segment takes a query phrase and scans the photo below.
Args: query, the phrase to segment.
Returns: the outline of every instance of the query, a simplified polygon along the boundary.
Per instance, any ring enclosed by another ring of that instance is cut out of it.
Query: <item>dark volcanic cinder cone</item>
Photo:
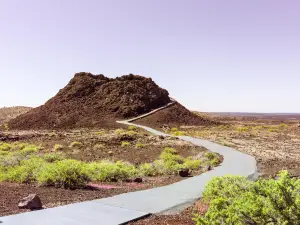
[[[93,75],[89,73],[77,73],[67,86],[60,90],[57,95],[52,98],[43,105],[33,109],[26,113],[10,121],[8,126],[12,129],[61,129],[87,127],[116,127],[115,119],[131,118],[148,112],[152,110],[165,105],[170,102],[169,94],[167,90],[160,88],[151,78],[147,78],[140,76],[131,74],[115,78],[108,78],[102,75]]]
[[[202,126],[217,125],[221,123],[214,121],[213,121],[199,116],[191,112],[179,103],[177,102],[174,104],[167,108],[157,112],[151,115],[135,121],[134,122],[138,124],[145,125],[155,128],[162,128],[165,126],[171,127],[188,126]]]

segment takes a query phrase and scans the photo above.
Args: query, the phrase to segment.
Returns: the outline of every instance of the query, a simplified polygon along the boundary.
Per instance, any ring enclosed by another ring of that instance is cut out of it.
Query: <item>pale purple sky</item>
[[[169,90],[170,94],[190,109],[205,111],[289,112],[300,112],[300,0],[253,0],[249,1],[233,0],[220,1],[214,0],[44,0],[0,0],[0,106],[24,105],[31,106],[41,105],[66,85],[76,72],[85,71],[112,77],[130,73],[138,74],[153,78],[160,86]]]

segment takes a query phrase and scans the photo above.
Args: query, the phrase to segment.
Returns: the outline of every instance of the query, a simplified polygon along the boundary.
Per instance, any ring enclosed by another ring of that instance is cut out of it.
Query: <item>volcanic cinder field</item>
[[[300,156],[299,152],[300,142],[300,130],[297,119],[290,120],[289,117],[275,117],[263,115],[217,114],[192,112],[170,97],[168,91],[158,86],[152,79],[132,74],[114,78],[108,78],[103,75],[95,75],[88,73],[77,73],[69,83],[43,105],[36,108],[22,107],[0,108],[0,189],[0,216],[16,214],[30,210],[18,208],[18,201],[29,194],[36,193],[42,199],[44,209],[76,202],[102,198],[133,191],[167,185],[211,170],[222,162],[223,157],[204,148],[196,146],[189,142],[181,140],[176,137],[185,135],[209,140],[254,156],[257,160],[260,176],[265,178],[276,177],[279,171],[287,169],[294,178],[300,175]],[[192,213],[207,213],[208,204],[200,201],[180,214],[169,216],[153,216],[131,224],[194,224]],[[145,117],[135,120],[135,124],[144,125],[162,131],[170,136],[158,136],[134,126],[128,126],[115,122],[137,117],[167,105],[167,107]]]

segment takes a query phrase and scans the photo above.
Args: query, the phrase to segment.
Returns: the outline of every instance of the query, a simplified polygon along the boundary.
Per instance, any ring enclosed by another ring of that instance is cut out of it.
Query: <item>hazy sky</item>
[[[249,1],[231,0],[75,0],[0,0],[0,107],[17,105],[36,106],[41,105],[66,85],[76,72],[84,71],[113,77],[131,73],[152,77],[160,86],[169,90],[170,94],[190,109],[205,111],[291,112],[300,112],[300,0],[253,0]]]

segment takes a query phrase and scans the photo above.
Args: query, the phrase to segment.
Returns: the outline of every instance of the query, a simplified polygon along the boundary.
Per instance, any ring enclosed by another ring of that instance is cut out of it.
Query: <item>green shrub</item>
[[[228,176],[215,178],[207,185],[203,194],[204,200],[208,202],[210,206],[207,212],[202,216],[197,216],[195,219],[197,225],[221,225],[225,224],[232,225],[250,225],[254,224],[261,225],[267,224],[274,225],[295,225],[300,224],[300,211],[299,207],[300,203],[300,180],[289,177],[287,172],[285,171],[280,173],[280,177],[278,180],[268,179],[265,180],[261,179],[255,182],[251,182],[242,177]]]
[[[178,130],[178,128],[174,127],[175,128],[171,128],[171,132],[177,132]]]
[[[131,130],[127,131],[123,134],[133,137],[138,135],[139,134],[135,131]]]
[[[175,136],[182,136],[186,135],[186,132],[182,131],[178,131],[170,133]]]
[[[91,179],[91,180],[96,181],[111,181],[122,180],[136,176],[138,173],[138,171],[135,166],[129,163],[121,161],[118,161],[115,163],[105,160],[103,161],[90,163],[87,167],[88,172]]]
[[[263,126],[259,125],[255,126],[254,125],[252,129],[255,130],[263,130],[265,128]]]
[[[215,153],[211,152],[206,152],[204,155],[204,157],[206,157],[208,161],[206,161],[206,164],[213,166],[217,166],[221,161],[220,157]]]
[[[20,154],[13,154],[9,153],[6,155],[0,155],[0,166],[9,167],[19,165],[21,161],[25,159],[27,157]]]
[[[117,129],[116,131],[115,129],[115,134],[119,135],[124,133],[125,131],[122,129]]]
[[[6,181],[5,180],[6,170],[4,166],[0,165],[0,182]]]
[[[82,162],[76,160],[66,159],[67,160],[58,161],[52,164],[48,164],[42,169],[38,175],[37,179],[39,184],[49,186],[53,186],[62,188],[71,189],[82,188],[86,186],[89,181],[89,176],[86,164]]]
[[[3,155],[1,156],[5,156],[9,154],[9,152],[8,151],[0,150],[0,156]]]
[[[183,164],[185,168],[188,168],[190,170],[199,170],[201,166],[202,163],[201,160],[194,160],[189,157],[184,160],[184,164]]]
[[[145,144],[140,143],[136,143],[135,147],[138,148],[144,148],[145,146]]]
[[[97,132],[94,133],[100,136],[104,135],[105,133],[105,131],[99,131]]]
[[[55,144],[53,148],[54,151],[62,151],[64,148],[64,146],[60,144]]]
[[[6,168],[6,172],[2,179],[6,181],[22,183],[30,183],[35,182],[39,172],[43,169],[46,164],[44,160],[40,158],[35,157],[27,160],[21,161],[20,165]]]
[[[126,141],[122,141],[121,143],[121,147],[125,147],[130,146],[130,142]]]
[[[149,163],[143,163],[145,164],[141,164],[139,167],[139,171],[142,176],[154,176],[159,175],[159,173],[154,165],[155,164]]]
[[[38,146],[31,144],[30,145],[22,146],[22,150],[21,148],[20,153],[26,156],[32,154],[36,153],[43,148],[40,146]]]
[[[136,131],[137,129],[138,128],[132,125],[130,125],[130,127],[129,125],[127,129],[132,131]]]
[[[4,142],[0,142],[0,151],[10,151],[12,147],[12,145]]]
[[[278,128],[272,127],[267,130],[270,132],[278,132],[279,131]]]
[[[249,132],[250,130],[250,128],[248,127],[238,127],[235,129],[239,132]]]
[[[184,158],[179,155],[175,149],[167,147],[163,151],[159,156],[160,160],[156,160],[154,163],[154,165],[157,171],[159,171],[160,174],[177,174],[178,171],[184,167],[183,162],[184,164]]]
[[[155,160],[154,163],[155,168],[157,172],[157,174],[163,175],[164,174],[177,174],[179,170],[185,168],[183,164],[179,164],[178,162],[171,160],[166,161],[162,160]]]
[[[164,153],[177,154],[178,154],[177,150],[173,148],[169,147],[165,147],[163,151]]]
[[[81,148],[83,145],[81,142],[75,141],[71,143],[69,147],[72,148]]]
[[[46,162],[52,163],[57,161],[61,161],[61,160],[65,159],[65,155],[63,153],[57,152],[59,153],[49,153],[44,155],[43,158]]]
[[[204,155],[208,160],[212,160],[216,157],[215,153],[211,152],[206,152]]]
[[[182,157],[176,153],[172,153],[167,151],[164,151],[160,154],[159,158],[165,162],[169,161],[173,161],[177,163],[181,163],[181,165],[184,161],[183,157]]]
[[[283,129],[288,128],[288,125],[284,123],[282,123],[279,125],[278,126],[279,129]]]
[[[9,126],[6,122],[5,124],[3,124],[4,131],[7,131],[5,132],[9,131]]]

